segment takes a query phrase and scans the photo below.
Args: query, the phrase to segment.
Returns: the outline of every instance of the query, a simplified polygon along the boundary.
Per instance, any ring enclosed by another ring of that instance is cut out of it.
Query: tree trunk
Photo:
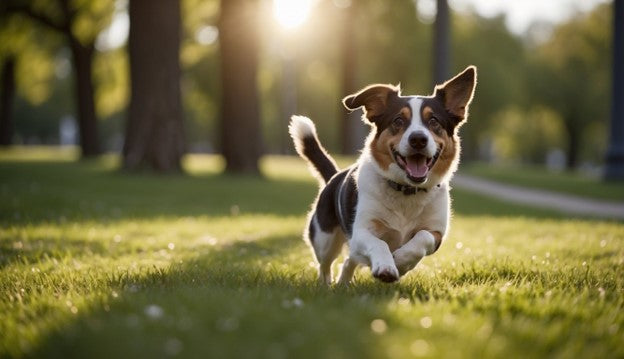
[[[292,47],[286,51],[288,51],[288,53],[282,56],[281,95],[281,114],[282,122],[280,123],[281,131],[281,140],[279,153],[284,154],[292,153],[292,140],[289,135],[288,130],[290,119],[297,111],[297,83],[296,79],[297,71],[296,72],[297,64],[294,52]]]
[[[131,99],[126,126],[126,133],[123,154],[123,164],[125,169],[131,170],[147,168],[163,172],[176,172],[181,170],[181,159],[185,151],[185,141],[180,89],[180,66],[179,62],[180,32],[180,0],[160,0],[156,2],[148,0],[131,0],[129,4],[130,27],[128,44],[129,48],[131,87]]]
[[[0,107],[0,146],[9,146],[12,144],[13,132],[13,115],[12,111],[14,102],[15,92],[15,58],[11,56],[4,60],[2,68],[2,77]]]
[[[97,122],[94,99],[94,90],[92,74],[92,67],[94,51],[94,47],[93,43],[86,45],[81,44],[70,32],[65,35],[67,36],[73,58],[75,85],[75,97],[77,109],[77,118],[79,127],[81,151],[83,157],[92,157],[101,154],[98,135]]]
[[[612,65],[613,69],[612,88],[611,118],[609,136],[609,144],[606,156],[606,162],[605,179],[610,180],[624,180],[624,0],[615,0],[613,4],[613,60]]]
[[[433,66],[434,76],[433,80],[435,85],[440,84],[447,80],[449,75],[450,61],[450,32],[449,9],[447,0],[437,0],[437,10],[434,28],[433,50],[434,52]]]
[[[356,85],[356,78],[357,56],[356,49],[357,41],[354,26],[356,14],[356,2],[354,2],[348,7],[343,10],[342,28],[341,29],[342,91],[343,97],[353,93],[357,90]],[[364,124],[361,120],[361,110],[357,110],[352,112],[346,110],[340,102],[339,112],[342,118],[340,122],[340,132],[341,154],[356,154],[363,146],[366,133],[366,128]]]
[[[258,162],[261,152],[261,132],[257,83],[257,71],[259,39],[258,16],[259,9],[257,0],[221,0],[221,11],[219,23],[219,35],[221,66],[222,98],[221,109],[221,148],[227,164],[226,171],[233,173],[259,173]]]
[[[577,168],[579,158],[580,138],[581,137],[579,132],[573,125],[567,125],[566,129],[568,136],[568,145],[566,153],[566,170],[571,171]]]

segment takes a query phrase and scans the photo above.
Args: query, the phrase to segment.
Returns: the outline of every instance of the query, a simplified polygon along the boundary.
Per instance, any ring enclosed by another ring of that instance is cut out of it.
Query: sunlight
[[[305,22],[310,12],[312,3],[313,0],[273,0],[273,14],[278,23],[284,28],[290,30],[299,26]]]

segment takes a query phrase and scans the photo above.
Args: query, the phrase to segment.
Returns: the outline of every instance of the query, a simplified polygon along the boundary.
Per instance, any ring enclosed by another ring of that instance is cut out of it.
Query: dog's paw
[[[410,263],[404,263],[400,265],[397,265],[397,267],[399,274],[401,277],[404,276],[404,275],[415,267],[416,266]]]
[[[419,261],[423,257],[420,255],[400,248],[392,253],[393,259],[394,257],[395,264],[399,272],[400,276],[402,276],[414,268]]]
[[[390,283],[397,281],[399,278],[399,272],[396,267],[397,266],[391,265],[377,265],[372,268],[372,275],[376,278],[383,282]]]

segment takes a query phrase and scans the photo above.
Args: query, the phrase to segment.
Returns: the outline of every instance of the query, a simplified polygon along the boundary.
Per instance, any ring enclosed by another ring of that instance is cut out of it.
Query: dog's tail
[[[292,116],[289,128],[289,132],[293,140],[296,151],[300,156],[308,161],[316,177],[323,183],[327,183],[332,176],[337,173],[339,169],[335,162],[323,147],[317,137],[315,125],[309,118],[302,116]]]

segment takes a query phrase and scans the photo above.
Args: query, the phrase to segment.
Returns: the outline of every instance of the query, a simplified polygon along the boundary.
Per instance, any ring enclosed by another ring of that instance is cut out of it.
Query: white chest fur
[[[358,176],[358,202],[354,227],[363,226],[377,233],[381,239],[388,243],[391,250],[398,248],[410,239],[418,230],[423,229],[440,232],[444,236],[447,230],[449,215],[449,188],[447,183],[441,183],[439,187],[435,186],[426,192],[420,191],[411,195],[406,195],[392,188],[387,184],[387,180],[379,173],[374,163],[367,161],[361,161]]]

